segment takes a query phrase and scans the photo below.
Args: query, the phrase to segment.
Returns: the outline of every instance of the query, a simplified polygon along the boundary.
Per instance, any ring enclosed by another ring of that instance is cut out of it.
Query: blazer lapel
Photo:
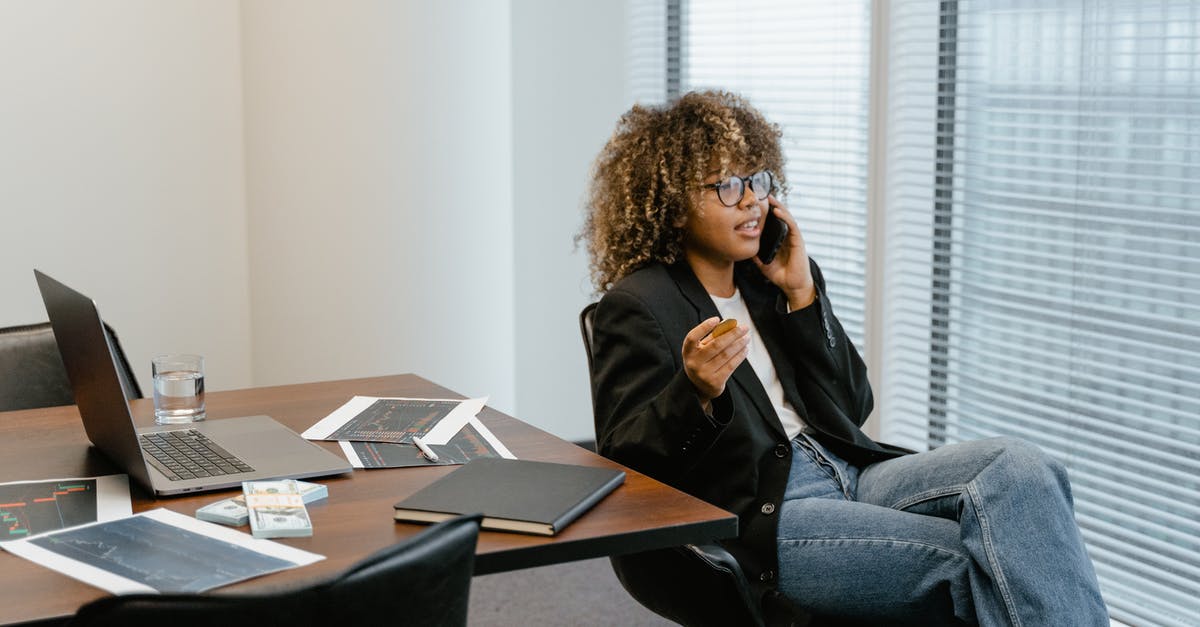
[[[720,315],[705,289],[685,261],[679,261],[666,267],[669,274],[680,290],[685,299],[695,308],[698,317],[692,326],[707,318]]]

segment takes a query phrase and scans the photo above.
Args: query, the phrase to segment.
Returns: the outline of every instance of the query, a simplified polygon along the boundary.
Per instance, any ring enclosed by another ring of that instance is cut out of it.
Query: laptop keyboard
[[[193,429],[185,429],[139,434],[142,449],[149,455],[148,460],[157,469],[172,481],[218,476],[250,472],[254,469],[237,457],[220,447],[198,431]]]

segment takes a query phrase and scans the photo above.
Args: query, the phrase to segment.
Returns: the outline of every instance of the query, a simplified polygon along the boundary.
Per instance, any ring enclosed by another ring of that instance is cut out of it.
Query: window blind
[[[1113,618],[1135,625],[1197,625],[1200,615],[1200,3],[1195,0],[895,0],[890,4],[884,299],[884,368],[880,390],[883,439],[916,448],[996,435],[1012,435],[1034,441],[1067,465],[1074,488],[1077,515]]]
[[[667,41],[668,29],[667,8],[668,0],[628,0],[626,4],[628,15],[628,32],[626,56],[626,72],[627,92],[633,102],[644,104],[658,104],[666,101],[668,76],[667,60],[670,55]],[[680,0],[669,0],[676,3]]]
[[[785,200],[802,230],[809,251],[826,272],[829,291],[839,317],[854,343],[863,348],[866,227],[868,100],[870,56],[870,1],[682,0],[680,89],[723,88],[743,95],[771,121],[781,126],[791,195]]]

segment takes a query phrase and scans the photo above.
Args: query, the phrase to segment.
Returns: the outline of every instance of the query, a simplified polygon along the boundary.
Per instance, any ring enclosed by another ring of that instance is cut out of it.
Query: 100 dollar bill
[[[273,481],[251,481],[243,482],[243,489],[252,535],[257,538],[312,536],[312,525],[302,498],[300,489],[295,480],[288,479]]]
[[[233,526],[241,526],[249,523],[249,516],[245,504],[245,498],[243,494],[235,497],[223,499],[204,506],[196,510],[195,515],[197,519]],[[303,502],[307,504],[328,497],[327,485],[319,484],[296,480],[296,482],[300,489]]]

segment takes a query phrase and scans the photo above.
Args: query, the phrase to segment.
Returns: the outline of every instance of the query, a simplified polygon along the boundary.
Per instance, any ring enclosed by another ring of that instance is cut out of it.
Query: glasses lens
[[[718,192],[719,198],[724,205],[729,206],[734,206],[741,200],[744,191],[743,182],[739,177],[731,177],[719,183]]]
[[[757,199],[761,200],[766,198],[772,190],[772,178],[771,173],[765,170],[752,175],[750,182],[751,187],[754,192]]]

